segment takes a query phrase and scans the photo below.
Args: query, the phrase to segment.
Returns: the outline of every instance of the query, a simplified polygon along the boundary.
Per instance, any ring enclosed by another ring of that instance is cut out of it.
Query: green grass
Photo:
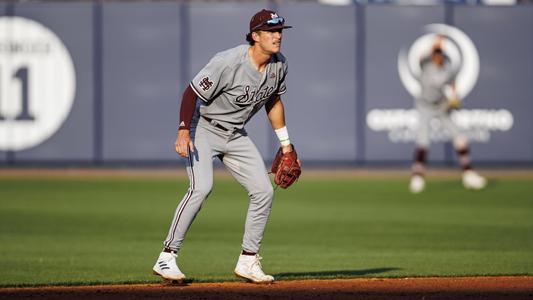
[[[533,275],[533,182],[528,180],[494,179],[486,190],[475,192],[463,190],[458,179],[429,179],[427,190],[421,195],[410,195],[407,190],[407,179],[344,179],[337,181],[304,178],[288,190],[278,190],[261,252],[264,269],[282,279],[360,277],[449,276],[478,275]],[[188,180],[125,178],[90,180],[58,178],[2,178],[0,182],[0,286],[19,286],[28,285],[157,282],[158,278],[151,274],[151,268],[160,250],[176,206],[187,188]],[[181,270],[196,281],[219,281],[234,280],[232,272],[239,251],[248,201],[245,191],[230,178],[216,178],[214,190],[190,230],[179,258]]]

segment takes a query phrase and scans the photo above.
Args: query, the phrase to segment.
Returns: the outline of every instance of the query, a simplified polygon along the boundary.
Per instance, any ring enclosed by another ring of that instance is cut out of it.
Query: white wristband
[[[287,146],[291,144],[290,141],[287,128],[285,127],[281,127],[283,128],[275,129],[275,132],[282,146]]]

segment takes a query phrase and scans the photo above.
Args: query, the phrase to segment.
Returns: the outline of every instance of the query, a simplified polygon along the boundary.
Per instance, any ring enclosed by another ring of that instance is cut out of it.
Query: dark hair
[[[441,48],[435,48],[432,53],[433,55],[437,54],[444,55],[444,54]]]
[[[246,33],[246,41],[250,44],[248,45],[252,46],[256,43],[255,42],[252,37],[252,33],[248,33],[247,35]]]

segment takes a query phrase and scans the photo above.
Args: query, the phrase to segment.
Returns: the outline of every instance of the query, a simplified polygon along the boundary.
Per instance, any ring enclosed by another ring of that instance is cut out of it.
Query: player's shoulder
[[[233,66],[240,63],[241,62],[246,58],[247,51],[249,46],[247,45],[239,45],[237,46],[229,49],[216,53],[213,59],[218,61],[222,64],[229,66]]]

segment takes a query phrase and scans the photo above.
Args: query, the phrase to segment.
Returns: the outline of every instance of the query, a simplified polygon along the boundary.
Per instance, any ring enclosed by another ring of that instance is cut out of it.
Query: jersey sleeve
[[[452,65],[447,64],[445,67],[444,71],[445,73],[445,80],[443,83],[443,87],[445,86],[452,85],[455,81],[457,74],[456,70],[455,70],[450,66]]]
[[[283,64],[282,73],[282,74],[280,77],[280,79],[278,87],[277,94],[280,95],[284,94],[286,91],[286,81],[285,81],[288,71],[288,65],[286,61],[286,59]]]
[[[455,81],[460,71],[460,67],[459,66],[457,67],[450,67],[450,78],[448,83],[451,84]]]
[[[213,97],[219,94],[228,84],[228,68],[223,60],[216,56],[193,78],[190,84],[191,87],[201,100],[207,102],[211,101]]]

